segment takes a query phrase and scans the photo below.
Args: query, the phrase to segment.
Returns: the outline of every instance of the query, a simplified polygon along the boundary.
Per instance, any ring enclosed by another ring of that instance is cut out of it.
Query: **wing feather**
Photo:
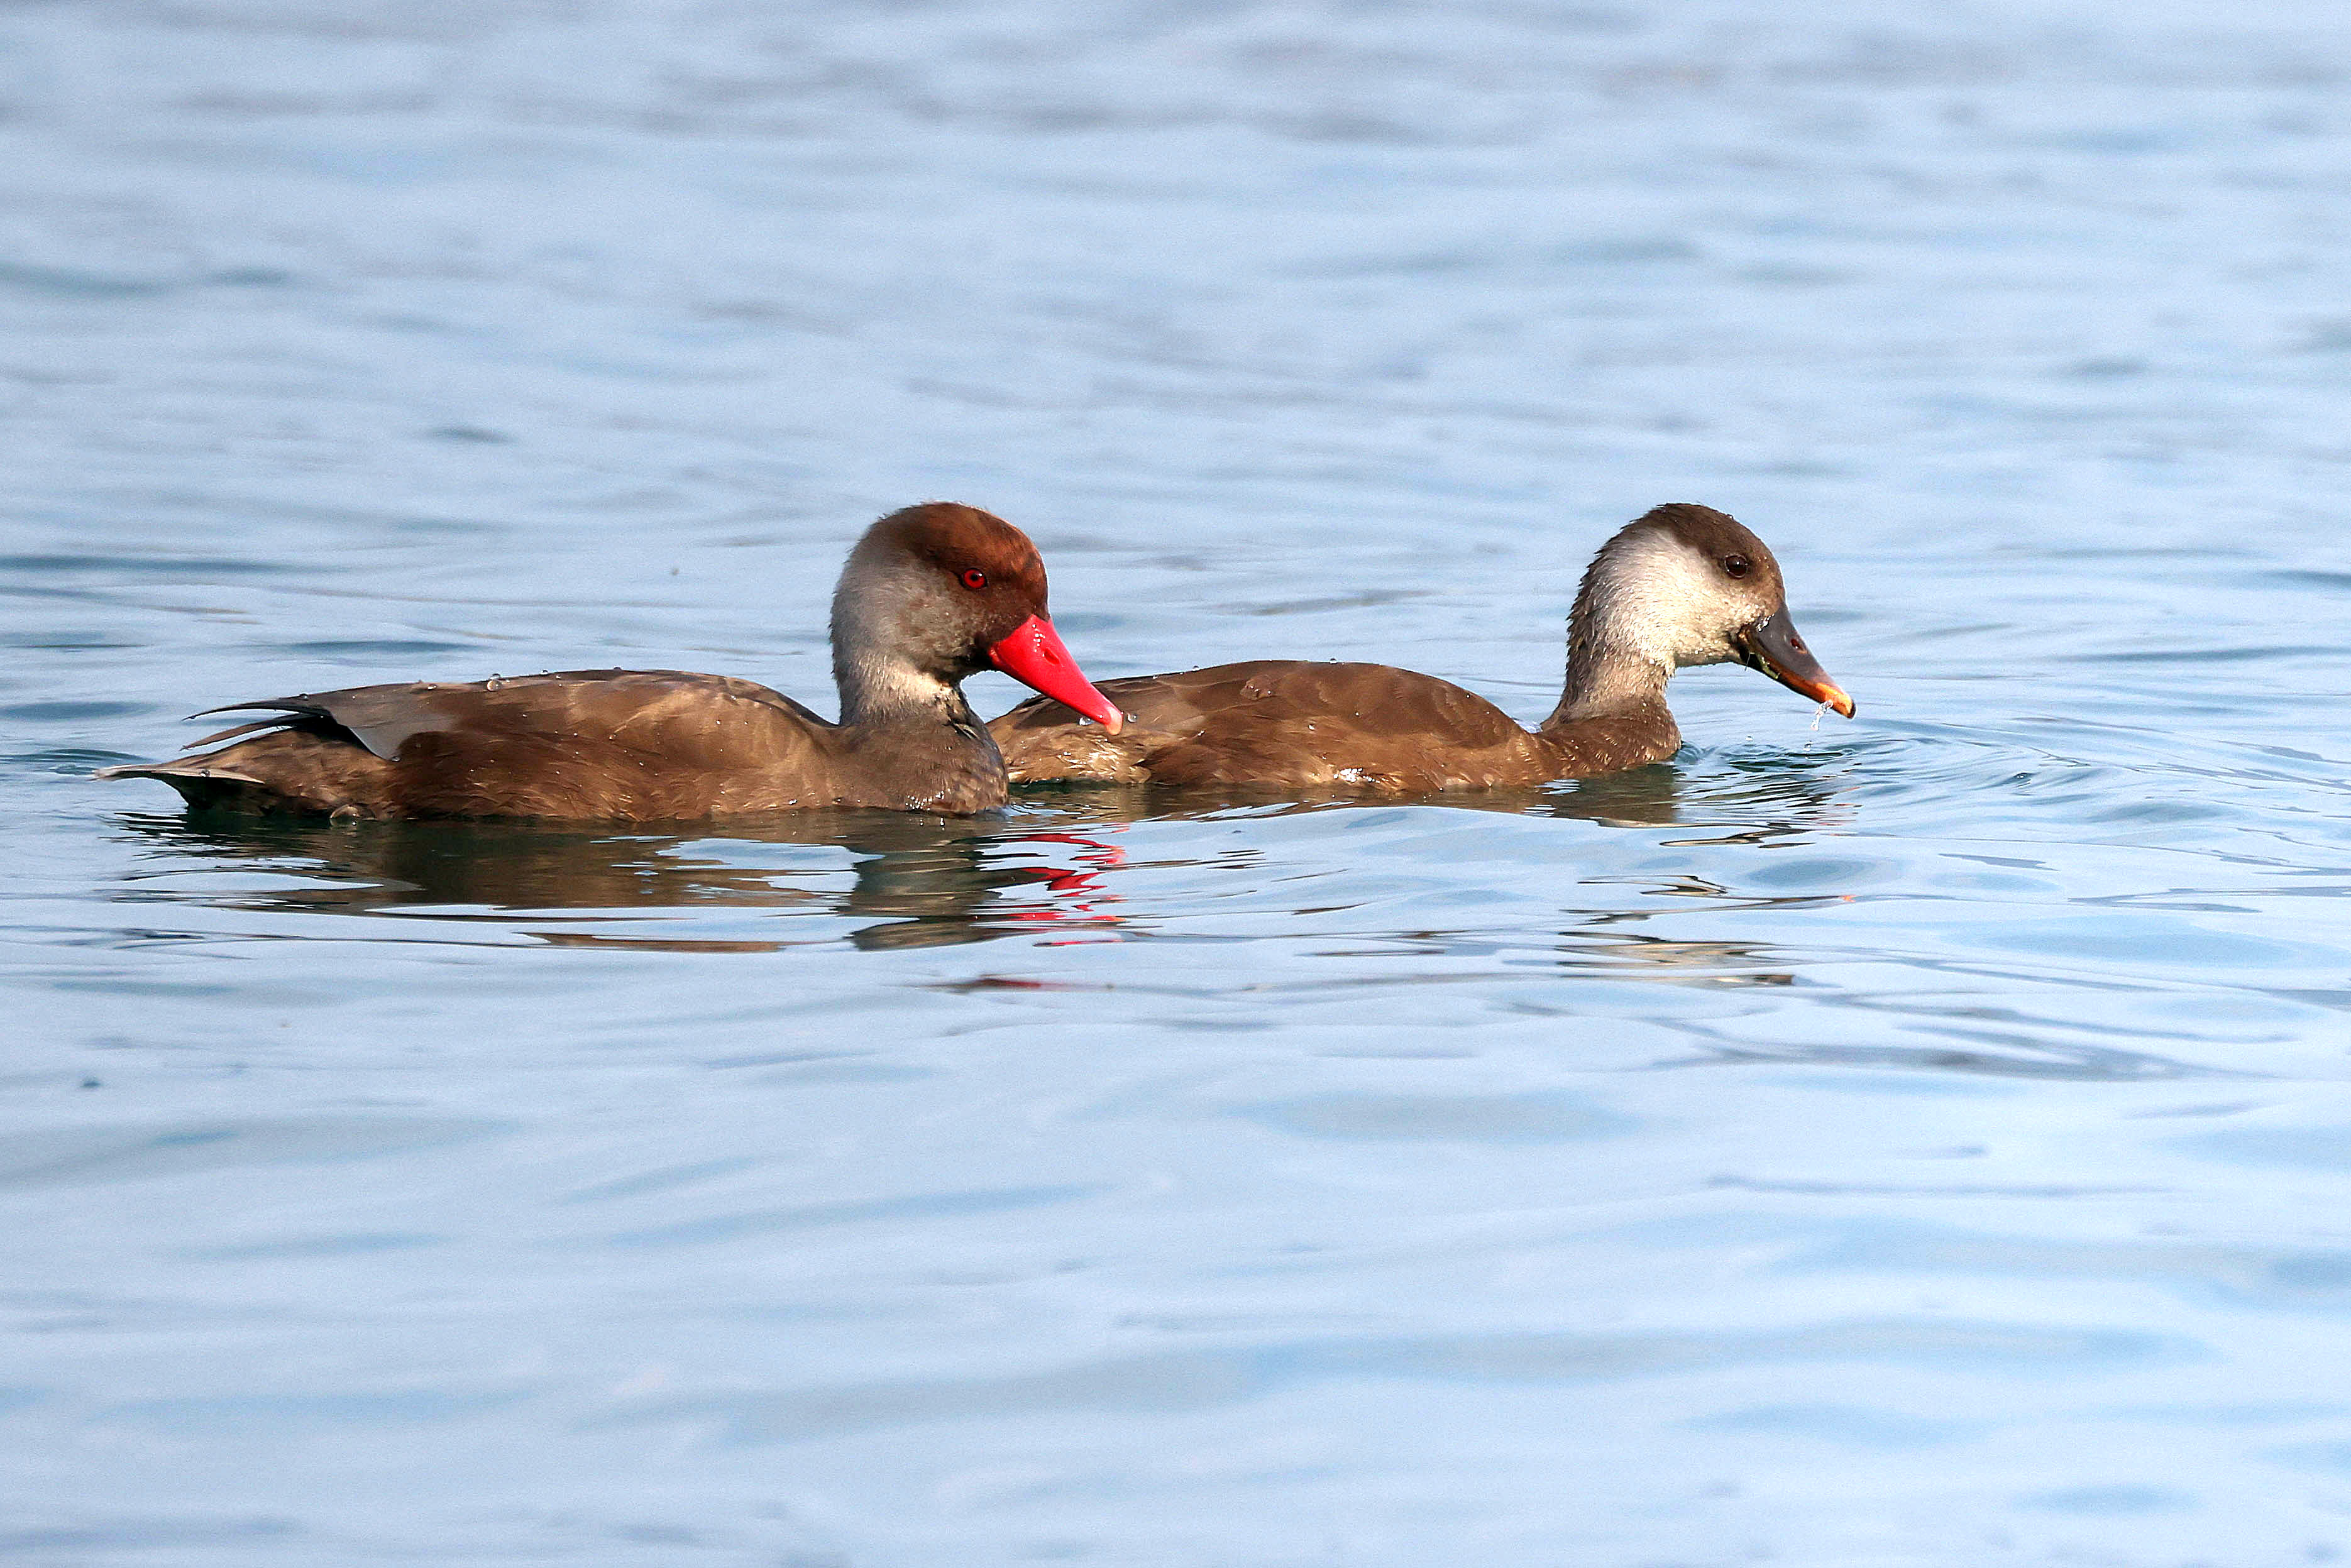
[[[477,682],[381,685],[226,705],[207,713],[262,712],[269,716],[214,735],[195,745],[237,744],[131,773],[216,794],[224,779],[246,785],[238,803],[262,809],[409,816],[502,815],[662,819],[781,809],[830,798],[833,725],[757,682],[686,672],[588,670]]]

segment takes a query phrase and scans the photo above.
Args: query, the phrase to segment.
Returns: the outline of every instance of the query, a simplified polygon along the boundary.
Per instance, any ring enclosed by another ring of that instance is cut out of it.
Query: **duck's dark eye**
[[[977,569],[967,569],[961,573],[961,580],[967,589],[977,591],[987,588],[988,579],[985,572]]]
[[[1728,575],[1733,578],[1743,578],[1750,571],[1752,563],[1750,559],[1742,554],[1734,553],[1724,558],[1721,562],[1722,568]]]

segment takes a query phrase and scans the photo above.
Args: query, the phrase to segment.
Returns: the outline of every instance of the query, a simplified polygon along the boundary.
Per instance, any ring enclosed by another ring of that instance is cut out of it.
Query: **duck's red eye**
[[[977,591],[987,587],[988,580],[985,572],[977,569],[967,569],[961,573],[961,580],[967,588]]]

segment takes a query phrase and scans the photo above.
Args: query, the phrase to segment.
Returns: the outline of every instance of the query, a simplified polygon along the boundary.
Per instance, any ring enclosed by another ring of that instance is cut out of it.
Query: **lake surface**
[[[2351,19],[2336,5],[1729,4],[393,4],[389,0],[69,0],[0,10],[0,464],[7,1049],[0,1062],[0,1559],[52,1568],[520,1563],[969,1568],[1045,1561],[1179,1568],[1971,1568],[1990,1563],[2266,1568],[2351,1554]],[[823,606],[846,543],[877,513],[929,497],[997,508],[1040,541],[1066,639],[1097,678],[1267,655],[1378,659],[1462,680],[1531,720],[1553,702],[1574,578],[1611,529],[1662,500],[1730,509],[1779,552],[1796,621],[1861,706],[1848,724],[1738,668],[1675,683],[1688,747],[1671,766],[1497,800],[1353,806],[1065,790],[968,822],[855,813],[668,831],[480,825],[195,827],[160,784],[93,784],[92,767],[171,751],[193,708],[327,685],[622,664],[740,673],[829,707]]]

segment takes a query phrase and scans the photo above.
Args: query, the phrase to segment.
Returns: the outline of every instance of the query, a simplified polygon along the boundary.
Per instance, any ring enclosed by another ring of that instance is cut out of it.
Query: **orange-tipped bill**
[[[998,669],[1101,725],[1113,735],[1122,729],[1124,716],[1117,706],[1086,679],[1046,618],[1033,615],[988,650],[989,663]]]
[[[1810,699],[1829,705],[1845,717],[1852,718],[1856,707],[1852,698],[1828,676],[1794,629],[1784,608],[1736,633],[1731,640],[1742,663]]]

